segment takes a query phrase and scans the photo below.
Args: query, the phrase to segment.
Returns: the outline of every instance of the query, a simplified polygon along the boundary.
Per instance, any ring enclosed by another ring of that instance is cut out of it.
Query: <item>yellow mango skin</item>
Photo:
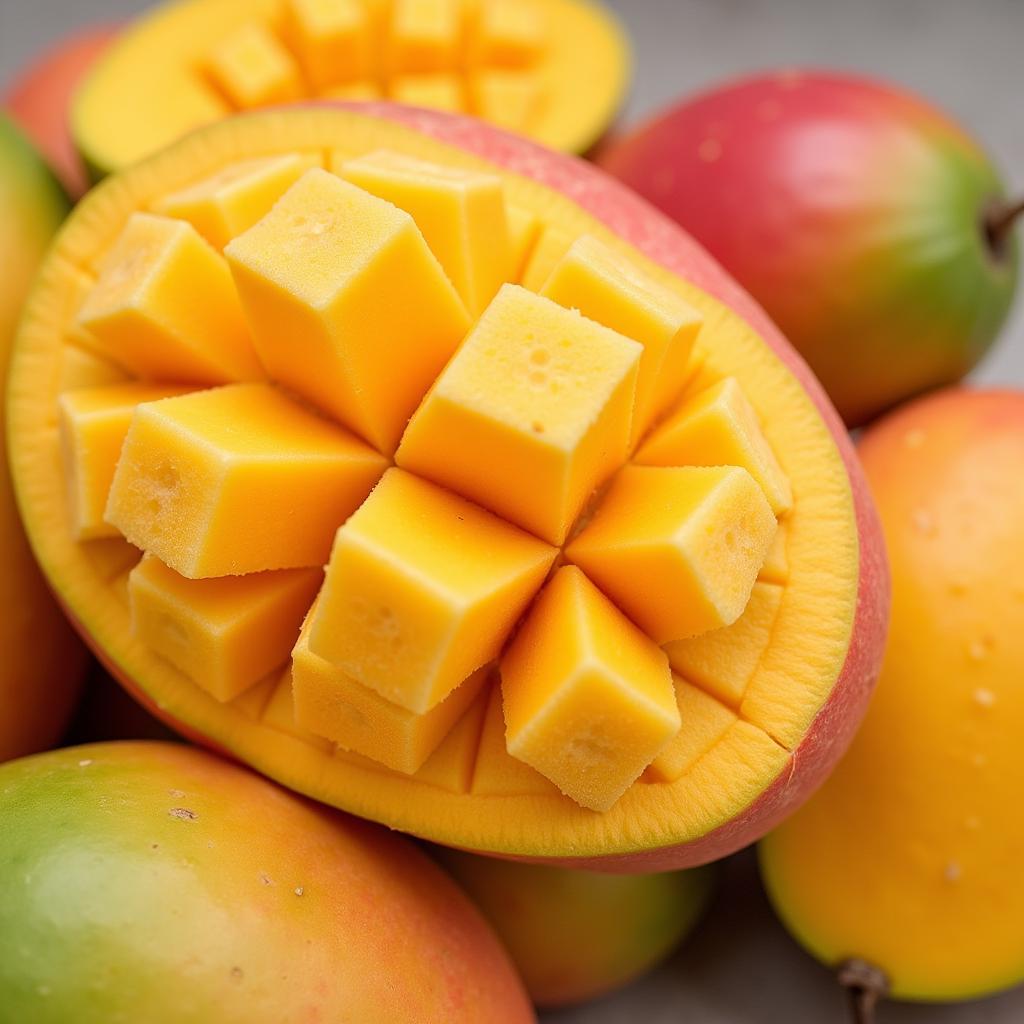
[[[809,803],[761,843],[762,873],[774,906],[798,940],[827,965],[858,956],[884,970],[895,998],[944,1001],[978,997],[1024,979],[1024,819],[1018,811],[1024,784],[1024,544],[1020,541],[1024,514],[1024,393],[952,391],[915,402],[869,429],[859,448],[881,516],[893,571],[893,613],[883,672],[865,722],[841,764]]]

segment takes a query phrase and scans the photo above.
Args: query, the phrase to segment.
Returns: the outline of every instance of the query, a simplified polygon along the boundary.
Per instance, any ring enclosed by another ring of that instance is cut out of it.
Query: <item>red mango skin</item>
[[[887,627],[890,589],[888,568],[878,518],[846,429],[814,375],[766,314],[692,237],[634,193],[582,159],[553,152],[474,119],[385,103],[340,104],[365,115],[389,119],[553,188],[581,206],[649,258],[694,283],[743,317],[793,373],[821,414],[833,436],[848,473],[860,541],[860,578],[857,604],[847,658],[833,688],[786,769],[753,803],[729,822],[692,842],[636,852],[596,857],[559,857],[545,860],[553,866],[629,874],[668,871],[708,864],[755,842],[798,807],[818,787],[847,748],[866,709],[880,667]],[[148,710],[188,738],[217,750],[215,742],[178,723],[117,668],[79,626],[105,668]]]
[[[1008,314],[1017,278],[1017,250],[1011,236],[996,252],[983,227],[986,214],[1004,199],[1004,189],[986,154],[955,122],[923,100],[896,87],[854,76],[785,70],[728,84],[671,108],[604,150],[601,165],[689,230],[761,304],[814,369],[849,426],[857,426],[912,395],[962,378],[985,354]]]
[[[243,769],[189,747],[158,743],[113,743],[70,748],[9,763],[0,773],[0,1003],[4,1019],[45,1024],[212,1024],[310,1024],[346,1021],[397,1024],[528,1024],[536,1019],[520,981],[492,931],[458,887],[413,844],[387,831],[308,802]]]
[[[57,742],[73,710],[87,662],[86,651],[55,602],[37,566],[25,536],[10,483],[2,417],[0,421],[0,669],[0,762],[42,750]],[[51,238],[68,212],[68,200],[44,161],[14,123],[0,111],[0,317],[0,410],[2,414],[10,347],[20,313],[34,275]]]
[[[617,875],[506,861],[440,849],[435,855],[486,915],[517,966],[533,1002],[542,1007],[559,1007],[582,1003],[622,987],[661,963],[695,926],[713,895],[716,872],[712,866],[682,871],[651,874]]]
[[[101,25],[71,34],[55,44],[38,57],[14,79],[0,102],[44,154],[70,196],[77,199],[89,189],[90,183],[86,169],[71,138],[68,116],[71,101],[78,84],[119,32],[119,26]]]

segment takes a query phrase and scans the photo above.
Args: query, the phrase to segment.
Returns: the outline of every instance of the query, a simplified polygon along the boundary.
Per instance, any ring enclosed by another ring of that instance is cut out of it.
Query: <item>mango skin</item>
[[[673,106],[602,153],[602,165],[688,229],[762,305],[818,375],[848,426],[858,426],[911,395],[960,380],[986,353],[1006,318],[1018,277],[1017,247],[1013,238],[998,257],[987,242],[982,220],[991,205],[1003,201],[1004,188],[987,154],[959,125],[926,101],[892,85],[854,76],[788,69],[731,82]]]
[[[1024,980],[1024,820],[1018,811],[1024,780],[1021,739],[1024,734],[1024,447],[1024,392],[949,390],[910,405],[879,422],[863,438],[859,450],[882,519],[893,571],[893,616],[881,678],[862,729],[832,776],[805,806],[761,843],[760,857],[766,888],[785,925],[812,954],[830,966],[849,956],[863,958],[885,971],[896,998],[944,1001],[984,996]]]
[[[493,934],[463,894],[429,859],[402,838],[288,794],[257,776],[195,749],[161,743],[118,743],[69,748],[7,764],[0,774],[0,1004],[2,1024],[129,1024],[305,1024],[340,1021],[422,1024],[473,1024],[482,1020],[524,1024],[535,1019],[520,982]]]
[[[71,196],[77,199],[87,191],[90,185],[86,169],[71,137],[69,115],[72,98],[79,83],[120,31],[116,26],[108,25],[93,27],[73,33],[60,40],[30,63],[12,82],[2,100],[2,105],[43,154]]]
[[[717,871],[713,866],[681,871],[630,875],[617,875],[501,860],[439,849],[436,856],[474,900],[495,929],[515,963],[535,1004],[547,1008],[583,1003],[621,987],[655,967],[693,930],[713,895]]]
[[[0,444],[0,610],[0,652],[0,762],[44,749],[57,741],[74,705],[86,662],[86,651],[57,607],[38,569],[23,531],[9,479],[6,442]],[[0,266],[4,267],[0,288],[0,403],[6,391],[7,367],[15,328],[33,277],[51,238],[69,210],[67,198],[40,156],[7,116],[0,113]],[[3,437],[4,421],[0,419],[0,441]]]

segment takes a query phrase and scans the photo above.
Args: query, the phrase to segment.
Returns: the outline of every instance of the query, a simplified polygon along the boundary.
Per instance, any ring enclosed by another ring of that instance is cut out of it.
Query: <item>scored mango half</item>
[[[594,146],[610,126],[624,99],[630,75],[630,46],[623,30],[598,0],[168,0],[133,23],[94,67],[76,95],[71,118],[74,140],[94,176],[101,177],[154,152],[193,129],[238,112],[290,103],[388,100],[417,107],[469,114],[558,150],[582,153]]]
[[[443,843],[520,856],[599,861],[631,867],[695,862],[749,841],[839,753],[864,702],[881,644],[863,618],[884,603],[884,572],[865,572],[865,507],[834,437],[804,386],[748,323],[705,290],[652,261],[559,191],[396,122],[414,116],[420,128],[460,132],[508,162],[507,139],[477,124],[427,120],[395,110],[393,120],[326,108],[263,113],[214,125],[102,185],[80,206],[49,257],[18,340],[11,397],[14,467],[24,514],[41,560],[66,605],[114,673],[166,717],[308,795]],[[584,173],[567,161],[537,171],[537,151],[522,143],[521,164],[542,177]]]

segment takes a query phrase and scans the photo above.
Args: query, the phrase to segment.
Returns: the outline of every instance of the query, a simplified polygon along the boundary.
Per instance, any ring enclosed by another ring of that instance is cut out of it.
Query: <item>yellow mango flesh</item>
[[[186,579],[152,556],[146,556],[130,573],[128,583],[133,635],[220,701],[230,701],[271,672],[287,663],[297,630],[320,585],[322,573],[318,568],[285,570],[203,580]]]
[[[640,342],[645,347],[638,374],[632,436],[636,440],[677,396],[702,320],[700,314],[669,289],[659,288],[648,278],[624,268],[613,251],[591,236],[585,236],[575,242],[544,283],[541,294],[568,308],[577,309],[586,317]],[[666,465],[696,464],[692,459],[679,458]],[[720,465],[737,465],[731,458],[713,463]]]
[[[359,506],[385,466],[380,456],[342,429],[311,414],[266,384],[228,386],[137,406],[113,480],[105,516],[125,537],[190,579],[323,565],[337,524]]]
[[[555,545],[563,542],[592,491],[624,461],[628,451],[637,368],[642,350],[637,343],[514,285],[506,285],[486,310],[415,415],[396,455],[397,464],[453,489]]]
[[[548,583],[500,664],[509,753],[538,770],[581,806],[597,811],[608,811],[681,727],[667,658],[660,649],[616,609],[576,567],[566,566]]]
[[[103,265],[96,285],[88,294],[77,321],[102,354],[143,379],[190,381],[209,384],[263,378],[227,267],[222,259],[188,223],[138,212],[131,217]],[[182,304],[182,295],[189,295],[188,303]]]
[[[867,430],[858,449],[879,510],[893,574],[892,616],[882,673],[866,717],[848,752],[821,789],[760,846],[762,873],[774,906],[797,939],[827,966],[852,957],[868,961],[885,974],[895,999],[942,1002],[976,998],[1019,983],[1024,976],[1024,822],[1018,810],[1024,777],[1021,743],[1024,727],[1024,546],[1020,542],[1024,509],[1024,402],[1019,392],[950,390],[909,404]]]
[[[220,251],[233,238],[245,231],[263,217],[283,194],[305,171],[319,164],[315,157],[298,154],[287,154],[282,156],[261,158],[236,163],[200,182],[162,199],[156,206],[156,213],[190,222],[210,244]]]
[[[442,701],[424,713],[417,713],[386,700],[374,690],[361,684],[310,649],[309,636],[313,610],[303,627],[292,654],[291,684],[297,724],[335,743],[341,749],[358,753],[395,771],[411,775],[418,771],[466,712],[488,680],[488,669],[481,669],[459,685]]]
[[[566,200],[526,180],[505,177],[506,218],[519,242],[522,265],[546,265],[538,289],[579,236],[594,235],[634,271],[677,293],[704,316],[703,339],[684,375],[702,365],[698,390],[735,374],[750,397],[785,470],[802,482],[801,496],[785,519],[786,540],[775,545],[759,568],[762,581],[774,576],[783,593],[777,626],[737,709],[709,702],[732,723],[710,740],[706,719],[691,711],[694,733],[687,747],[685,723],[607,811],[580,807],[534,768],[508,754],[500,690],[489,676],[479,697],[415,773],[400,771],[295,722],[292,693],[294,662],[227,701],[218,698],[146,644],[130,638],[128,571],[140,555],[118,538],[72,543],[64,552],[91,603],[68,598],[99,643],[174,714],[253,762],[332,803],[455,843],[522,853],[564,852],[568,835],[581,854],[607,852],[610,836],[619,851],[704,835],[746,806],[781,771],[831,685],[845,652],[841,623],[852,613],[857,563],[846,479],[830,438],[798,386],[743,325],[704,294],[647,262]],[[159,210],[167,197],[181,194],[246,161],[321,153],[332,168],[386,149],[428,163],[493,174],[494,168],[400,129],[341,111],[311,110],[249,117],[187,145],[187,155],[161,157],[158,172],[131,173],[132,189],[108,188],[88,203],[60,246],[40,287],[61,299],[38,307],[25,335],[48,351],[47,389],[72,389],[119,370],[84,351],[74,316],[133,209]],[[420,594],[444,594],[439,606],[472,620],[444,583],[444,562],[465,568],[463,581],[488,575],[509,531],[538,550],[533,580],[514,601],[479,599],[494,639],[474,654],[460,671],[452,668],[449,693],[454,696],[473,667],[501,657],[518,636],[518,621],[528,612],[558,552],[505,516],[484,512],[468,495],[418,479],[443,496],[442,504],[492,521],[476,548],[460,544],[458,532],[422,526],[427,540],[412,554],[424,571],[399,580],[387,600],[415,602]],[[252,473],[263,480],[257,497],[230,503],[230,526],[213,548],[244,542],[265,505],[280,500],[276,520],[294,519],[295,535],[311,533],[303,524],[323,502],[306,500],[307,485],[282,479],[299,435],[318,437],[311,423],[347,437],[337,418],[313,412],[284,385],[260,384],[309,419],[292,440],[280,438],[263,411],[224,413],[224,422],[246,423],[249,443],[276,455],[274,468]],[[197,429],[158,423],[144,462],[166,447],[184,464],[203,465],[210,452],[231,447]],[[399,551],[392,563],[406,562],[407,535],[420,535],[419,501],[410,497],[376,546]],[[363,501],[387,460],[374,455],[373,472],[348,511],[334,513],[327,545],[310,568],[327,561],[330,538]],[[70,531],[64,482],[59,481],[46,533],[61,544]],[[46,430],[57,440],[55,399],[38,439],[26,445],[42,466],[51,465]],[[606,498],[600,486],[585,498],[583,515],[570,523],[569,537],[582,531]],[[395,362],[378,347],[367,373],[386,388]],[[196,479],[197,509],[220,503],[219,483]],[[374,572],[393,568],[362,540],[356,547]],[[390,271],[379,278],[390,299],[402,291],[402,274]],[[239,563],[206,566],[215,574],[240,572]],[[334,242],[336,261],[359,239]],[[524,504],[534,500],[532,478],[517,496]],[[550,238],[559,239],[540,263],[534,257]],[[829,623],[809,648],[806,639],[825,618]],[[265,258],[281,256],[268,233]],[[146,539],[135,537],[151,556],[162,557]],[[273,209],[235,239],[259,229]],[[414,630],[431,625],[415,611]],[[629,338],[638,359],[644,346]],[[369,206],[382,202],[363,192]],[[630,530],[647,517],[634,515]],[[454,546],[459,556],[440,558]]]
[[[131,382],[95,388],[82,388],[62,394],[60,400],[61,447],[76,537],[81,540],[118,536],[120,532],[103,518],[122,446],[129,429],[135,409],[139,404],[180,394],[187,389]]]
[[[411,414],[469,326],[465,308],[410,215],[321,169],[309,170],[259,222],[225,248],[260,358],[271,376],[333,416],[385,453],[393,451]]]
[[[778,526],[766,500],[749,473],[738,467],[632,467],[625,468],[616,478],[592,520],[566,549],[566,556],[581,568],[660,644],[732,625],[743,613]]]
[[[369,498],[337,533],[322,595],[311,624],[310,649],[383,697],[412,711],[423,713],[441,701],[473,671],[497,656],[507,635],[543,581],[557,553],[555,549],[452,494],[399,469],[388,470]]]
[[[684,464],[709,466],[732,465],[744,467],[763,489],[775,514],[782,515],[792,506],[793,497],[791,487],[761,429],[753,409],[736,380],[729,378],[688,398],[647,440],[637,454],[636,461],[641,464],[670,466]]]
[[[306,99],[337,99],[347,85],[365,83],[390,100],[446,110],[467,110],[527,135],[550,147],[581,153],[592,147],[612,120],[626,91],[630,48],[623,32],[604,7],[586,0],[318,0],[169,0],[129,27],[88,78],[76,101],[72,117],[76,140],[89,165],[106,173],[150,154],[196,128],[236,111]]]
[[[380,151],[363,158],[342,162],[337,170],[342,178],[410,213],[427,243],[458,292],[471,315],[478,316],[494,297],[504,280],[510,258],[506,212],[502,180],[496,175],[450,168],[412,159],[391,151]]]

